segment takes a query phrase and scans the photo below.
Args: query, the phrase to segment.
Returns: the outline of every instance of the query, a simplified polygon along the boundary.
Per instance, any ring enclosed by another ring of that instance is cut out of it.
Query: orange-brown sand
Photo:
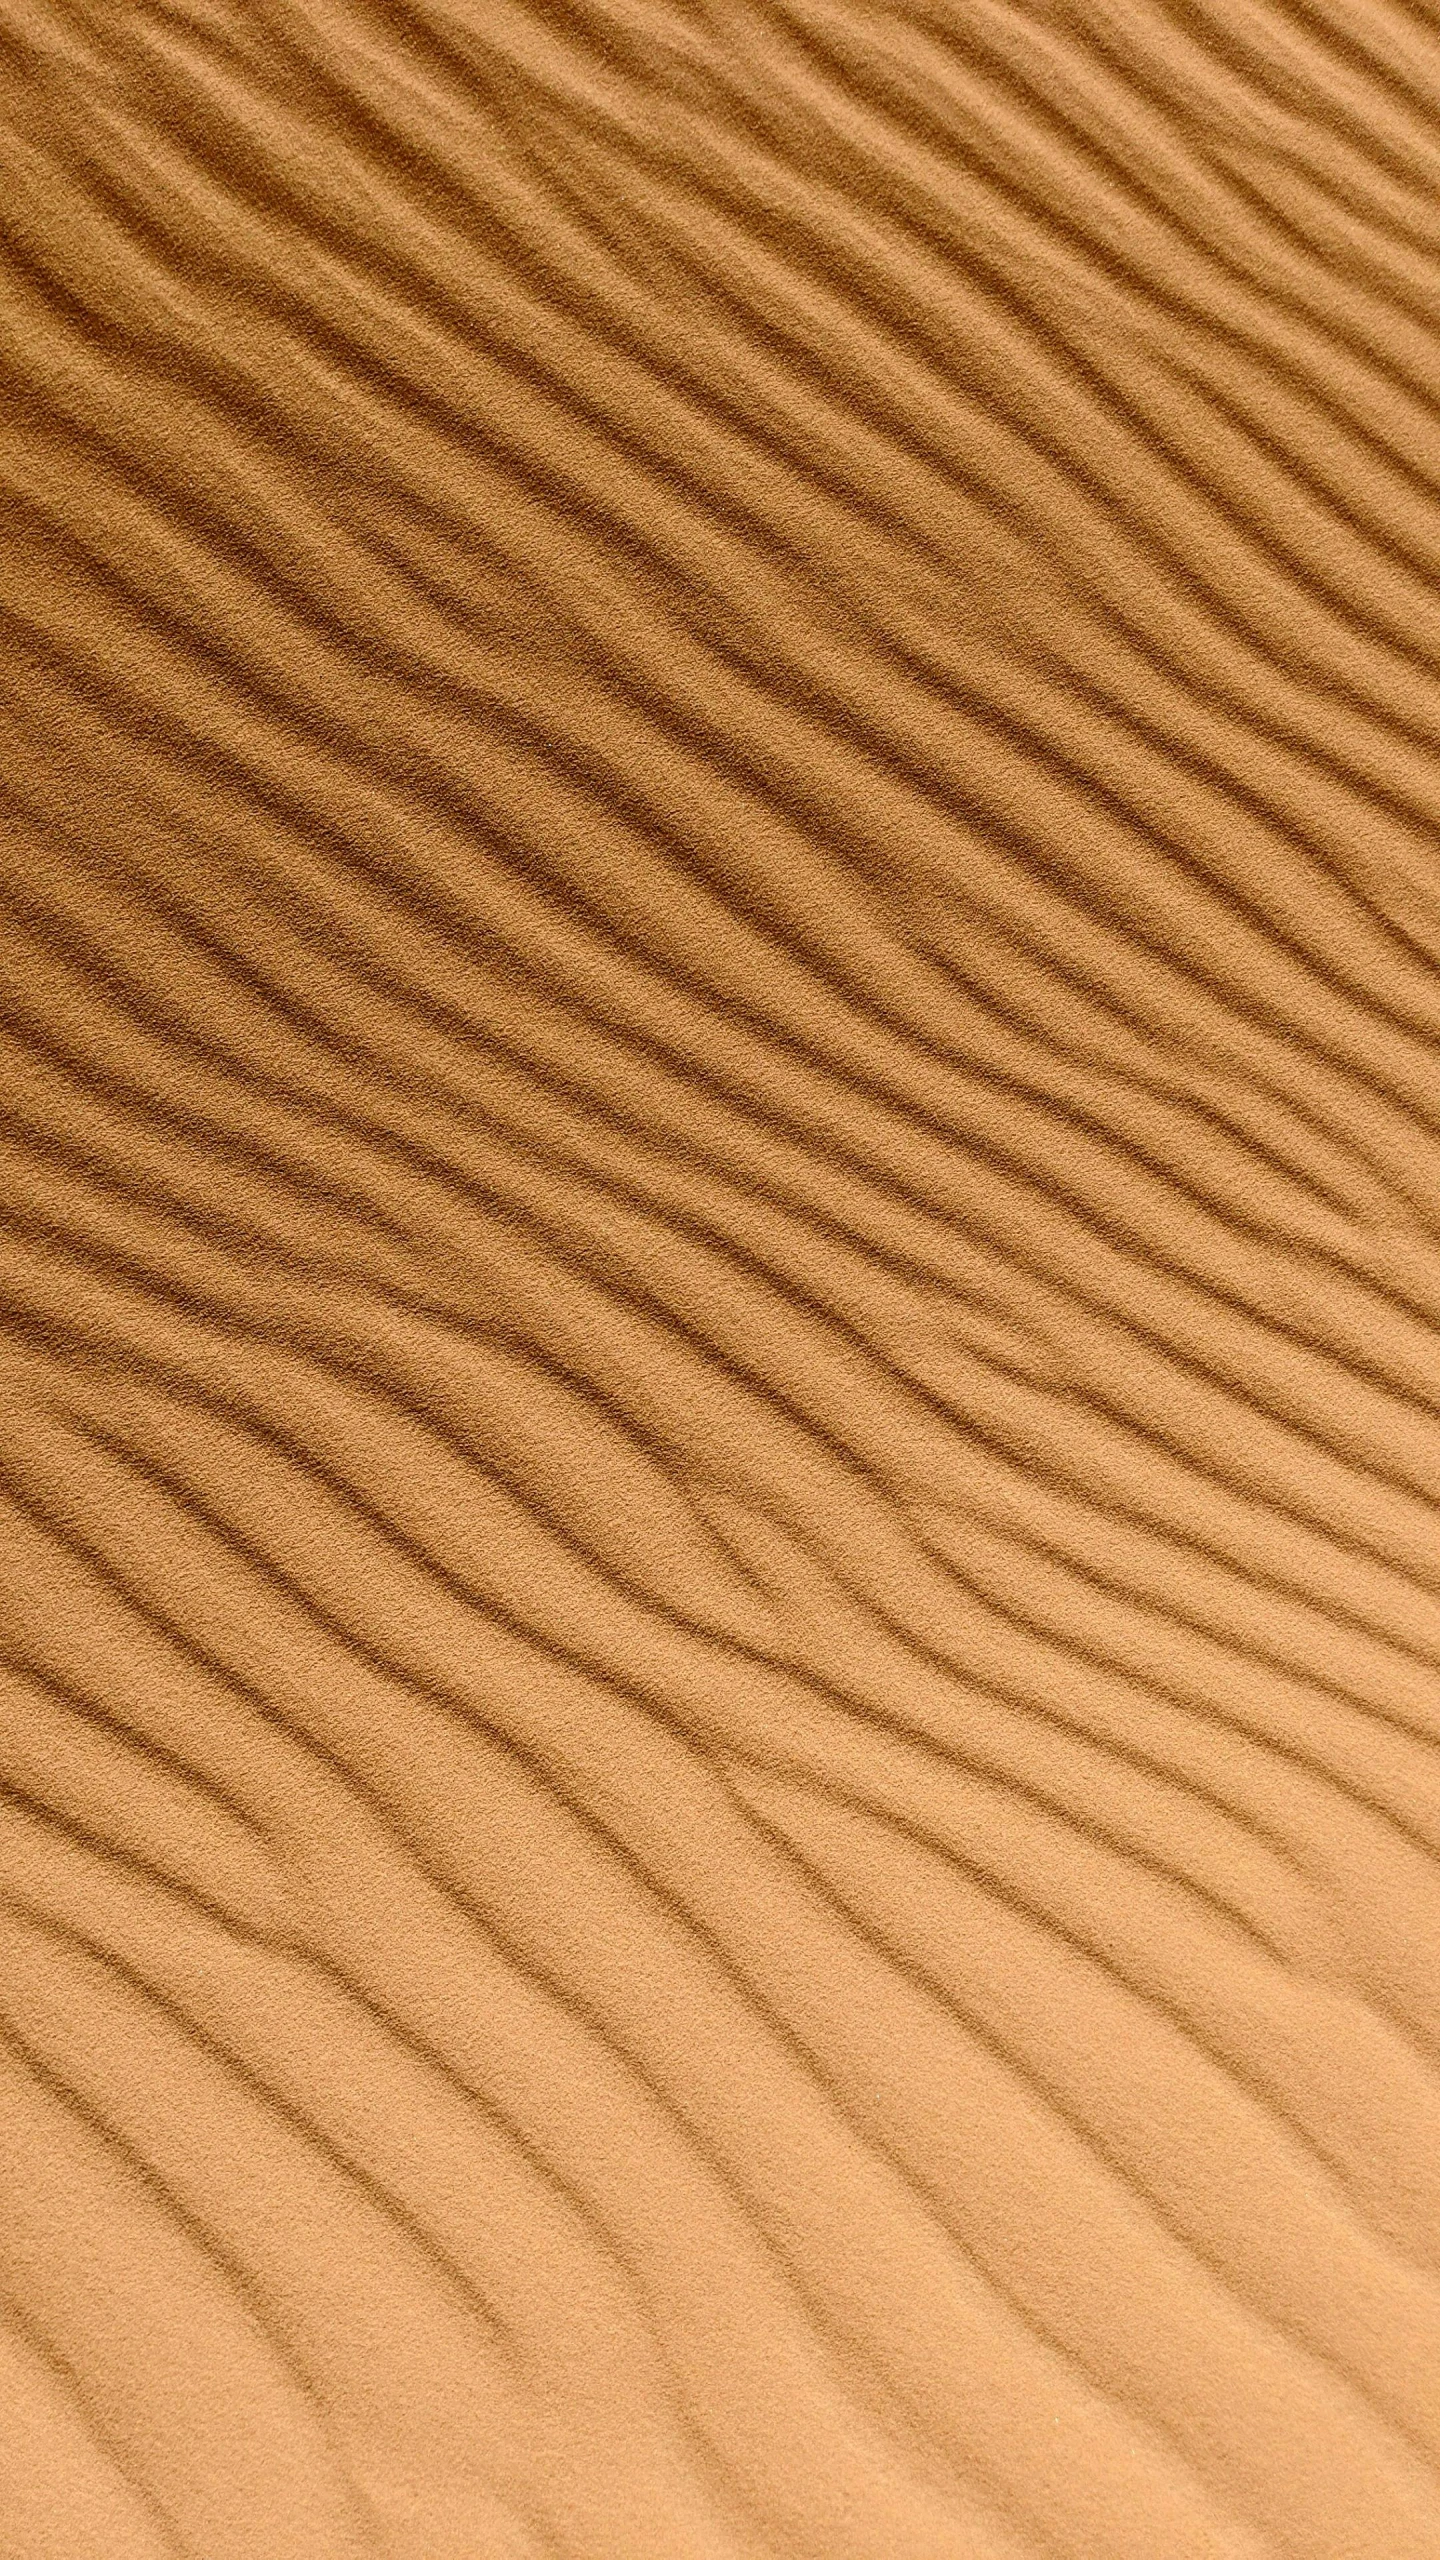
[[[13,0],[0,9],[4,675],[0,740],[0,2560],[1440,2560],[1440,14],[1414,0]]]

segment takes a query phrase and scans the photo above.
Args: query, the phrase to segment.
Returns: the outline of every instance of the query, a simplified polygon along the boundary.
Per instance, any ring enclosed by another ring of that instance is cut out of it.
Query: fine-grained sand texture
[[[1440,13],[1415,0],[0,0],[5,632],[0,825],[0,2560],[1440,2560]]]

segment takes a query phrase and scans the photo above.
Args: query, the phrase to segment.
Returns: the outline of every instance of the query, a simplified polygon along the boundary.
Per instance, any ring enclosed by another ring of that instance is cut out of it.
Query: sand
[[[5,681],[0,707],[0,2560],[1440,2560],[1440,17],[1401,0],[13,0],[0,14]]]

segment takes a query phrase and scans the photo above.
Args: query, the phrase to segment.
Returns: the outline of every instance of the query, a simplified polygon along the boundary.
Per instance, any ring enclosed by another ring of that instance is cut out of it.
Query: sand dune
[[[16,0],[0,21],[4,287],[0,1318],[0,2560],[1440,2560],[1440,20],[1418,0],[394,0]]]

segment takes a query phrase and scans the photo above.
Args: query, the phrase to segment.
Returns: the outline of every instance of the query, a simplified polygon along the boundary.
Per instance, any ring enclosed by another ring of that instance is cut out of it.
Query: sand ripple
[[[10,2413],[1,2560],[1440,2560],[1440,24],[1423,0],[172,0],[15,0],[1,27],[6,688],[0,708],[0,1545],[0,2392]]]

